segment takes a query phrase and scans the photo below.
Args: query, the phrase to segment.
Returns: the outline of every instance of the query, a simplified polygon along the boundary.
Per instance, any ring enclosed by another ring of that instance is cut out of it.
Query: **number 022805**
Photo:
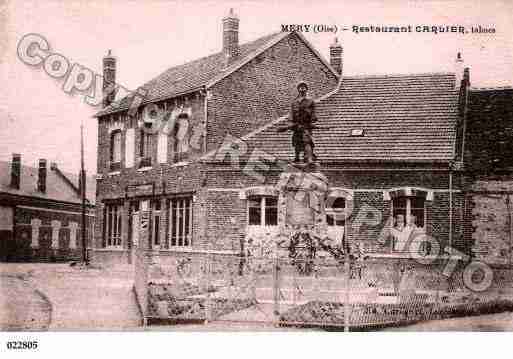
[[[8,341],[6,344],[8,350],[36,350],[38,347],[38,341]]]

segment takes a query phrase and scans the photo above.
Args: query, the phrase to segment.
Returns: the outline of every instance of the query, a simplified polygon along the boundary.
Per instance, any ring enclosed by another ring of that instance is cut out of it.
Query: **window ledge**
[[[108,175],[109,176],[116,176],[121,174],[121,172],[119,171],[111,171],[113,172],[109,172]]]
[[[456,260],[461,260],[464,258],[459,255],[451,255],[453,256],[445,255],[435,255],[419,256],[415,256],[407,252],[393,252],[391,253],[365,253],[371,258],[379,258],[402,259],[410,259],[431,260],[433,261],[437,259],[442,259],[447,260],[445,259]]]
[[[189,162],[187,161],[181,161],[179,162],[173,163],[169,166],[174,167],[178,167],[185,166],[189,165]]]
[[[105,248],[96,248],[92,249],[93,251],[104,252],[121,252],[126,251],[128,250],[122,247],[107,247]]]
[[[142,167],[136,170],[139,172],[145,172],[150,170],[154,167],[150,166],[146,166],[148,167]]]
[[[187,248],[174,247],[170,248],[161,248],[160,251],[162,253],[187,253],[208,254],[216,254],[233,255],[237,255],[241,252],[233,250],[215,250],[205,249],[195,248],[197,249],[191,248]]]

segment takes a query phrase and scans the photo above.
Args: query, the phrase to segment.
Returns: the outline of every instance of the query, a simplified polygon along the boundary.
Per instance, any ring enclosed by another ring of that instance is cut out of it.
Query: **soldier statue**
[[[287,125],[278,128],[278,132],[283,132],[288,130],[292,130],[292,141],[295,151],[295,158],[294,162],[300,162],[300,153],[303,152],[303,162],[310,164],[316,159],[316,157],[313,151],[314,147],[312,132],[313,129],[317,128],[314,124],[317,120],[315,110],[315,104],[313,100],[307,96],[308,86],[303,80],[297,86],[298,95],[292,103],[289,119]]]

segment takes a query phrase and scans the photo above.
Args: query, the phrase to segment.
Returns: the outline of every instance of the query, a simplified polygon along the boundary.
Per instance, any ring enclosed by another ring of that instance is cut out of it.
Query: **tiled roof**
[[[446,161],[453,158],[455,129],[458,113],[458,91],[453,89],[455,81],[455,74],[436,73],[428,74],[368,76],[344,77],[338,91],[318,102],[316,109],[319,129],[314,129],[315,152],[320,162],[373,160],[380,161],[400,160],[415,161]],[[249,148],[257,148],[279,159],[288,161],[294,158],[290,132],[279,133],[275,130],[285,118],[244,138]],[[364,135],[360,137],[351,136],[351,130],[364,130]]]
[[[162,99],[169,98],[195,90],[224,73],[228,73],[232,68],[244,62],[248,56],[257,55],[258,53],[252,54],[256,51],[262,48],[267,44],[287,36],[288,33],[279,32],[262,37],[250,42],[240,45],[239,50],[239,58],[227,67],[226,67],[224,54],[221,52],[208,56],[180,65],[169,68],[161,74],[140,87],[148,91],[144,103],[156,101]],[[127,96],[115,107],[109,107],[97,113],[96,116],[112,113],[127,108],[130,103],[131,96]]]
[[[76,203],[81,203],[80,197],[75,189],[54,170],[49,165],[47,168],[47,174],[46,193],[42,193],[37,190],[38,170],[37,168],[22,165],[20,176],[20,190],[14,189],[10,186],[11,178],[11,162],[0,161],[0,193],[7,193],[24,196],[29,196],[63,202]],[[94,177],[90,176],[86,180],[86,196],[89,202],[94,204],[96,193],[96,181]],[[68,180],[72,182],[75,187],[78,188],[78,175],[61,172]]]

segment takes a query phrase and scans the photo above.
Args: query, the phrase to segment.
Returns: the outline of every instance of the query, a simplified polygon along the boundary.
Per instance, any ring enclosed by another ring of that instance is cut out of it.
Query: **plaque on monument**
[[[290,225],[314,225],[314,208],[310,205],[310,201],[309,194],[304,191],[295,191],[287,193],[286,198],[286,223]]]

